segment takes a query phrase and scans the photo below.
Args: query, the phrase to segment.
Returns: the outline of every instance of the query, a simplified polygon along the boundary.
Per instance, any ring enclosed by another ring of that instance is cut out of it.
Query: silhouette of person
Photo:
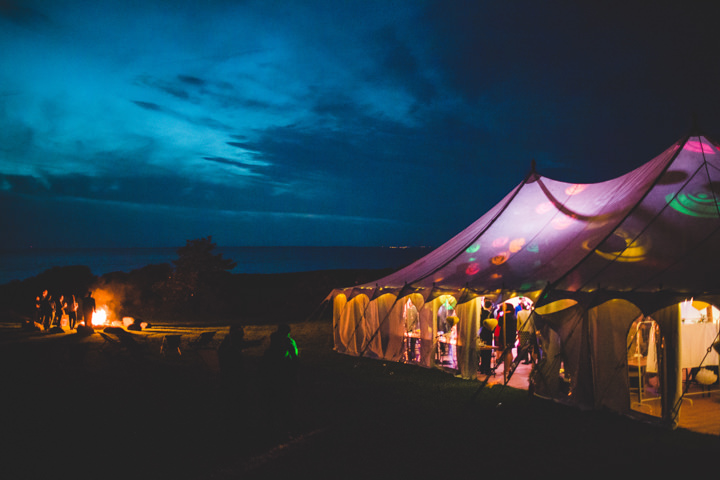
[[[281,324],[276,331],[271,334],[269,346],[265,352],[262,363],[261,380],[264,394],[265,405],[270,411],[268,412],[272,428],[278,433],[291,429],[294,419],[292,410],[294,390],[297,379],[299,356],[299,352],[296,342],[290,335],[290,327],[286,324]]]
[[[480,339],[486,346],[481,350],[480,355],[481,360],[480,373],[488,375],[492,373],[492,369],[491,364],[493,351],[490,347],[492,346],[494,338],[494,333],[497,323],[493,318],[492,309],[492,301],[489,299],[485,299],[484,303],[484,307],[481,313],[481,322]]]
[[[86,297],[83,298],[82,304],[83,316],[85,323],[85,327],[92,327],[92,319],[94,314],[96,310],[96,304],[95,300],[92,296],[92,292],[88,290]]]
[[[49,294],[47,289],[43,290],[39,300],[40,306],[40,322],[44,330],[48,330],[50,327],[50,323],[52,319],[52,309],[51,298]]]
[[[61,327],[61,322],[64,312],[65,302],[64,297],[65,296],[61,295],[55,299],[55,305],[54,318],[52,324],[53,327]]]
[[[44,304],[45,316],[44,314],[43,326],[44,330],[48,330],[52,327],[53,321],[55,314],[56,304],[54,299],[52,295],[48,293]]]
[[[33,321],[35,323],[42,323],[42,306],[41,297],[39,294],[35,299],[35,305]]]
[[[513,357],[512,347],[515,345],[517,337],[517,319],[513,305],[509,303],[504,303],[502,309],[502,318],[498,321],[500,328],[500,345],[502,358],[504,367],[503,372],[504,380],[508,381],[508,374]]]
[[[75,295],[71,295],[68,303],[67,303],[68,325],[71,330],[76,328],[77,321],[77,317],[78,305]]]
[[[243,349],[248,346],[256,345],[260,343],[259,341],[246,341],[243,325],[232,325],[229,332],[222,341],[218,349],[218,356],[221,376],[222,386],[224,390],[232,401],[244,401],[245,383],[245,370],[243,354]]]
[[[535,337],[535,329],[533,320],[529,317],[531,313],[529,304],[525,302],[520,303],[521,308],[517,313],[517,321],[519,340],[519,353],[524,349],[523,364],[530,364],[533,357]]]

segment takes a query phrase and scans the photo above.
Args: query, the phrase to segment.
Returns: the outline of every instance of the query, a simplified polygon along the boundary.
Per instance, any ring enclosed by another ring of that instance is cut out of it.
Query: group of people
[[[92,292],[88,292],[85,297],[79,299],[74,295],[70,295],[66,296],[62,294],[56,295],[52,294],[45,288],[40,295],[36,296],[35,303],[35,323],[41,325],[42,329],[47,331],[53,328],[62,328],[62,318],[67,315],[68,322],[68,326],[71,330],[75,330],[81,320],[88,326],[92,326],[92,317],[96,308],[95,300],[92,296]]]
[[[522,355],[521,361],[526,364],[531,363],[533,355],[536,351],[536,342],[535,327],[531,317],[530,304],[524,301],[519,302],[517,306],[507,302],[502,304],[495,310],[491,299],[485,299],[481,316],[481,324],[478,336],[484,346],[480,351],[480,373],[488,375],[493,373],[494,369],[492,365],[493,353],[496,352],[496,364],[502,362],[504,380],[507,381],[513,359],[513,349],[517,344],[517,355]]]

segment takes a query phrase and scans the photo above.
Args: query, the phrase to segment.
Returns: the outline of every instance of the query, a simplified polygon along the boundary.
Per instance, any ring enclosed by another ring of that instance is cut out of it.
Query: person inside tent
[[[493,374],[491,363],[492,361],[492,346],[494,338],[494,332],[497,326],[497,321],[494,317],[492,310],[493,305],[491,300],[486,298],[484,301],[484,307],[481,313],[481,322],[480,339],[483,344],[480,353],[480,373],[487,375]]]
[[[530,305],[529,301],[523,300],[517,305],[521,308],[516,309],[517,315],[517,325],[519,338],[518,355],[523,354],[522,362],[524,364],[530,364],[534,355],[535,347],[535,328],[534,323],[531,317]]]
[[[513,348],[516,342],[517,334],[517,320],[514,307],[511,303],[504,303],[501,310],[501,316],[498,322],[500,329],[500,333],[499,337],[500,341],[500,353],[503,364],[503,373],[504,381],[508,382],[508,374],[513,358]]]
[[[453,308],[447,298],[439,308],[437,316],[437,330],[439,335],[443,334],[444,338],[449,339],[451,330],[454,324],[448,323],[448,317],[454,317],[455,313]],[[447,343],[444,341],[439,341],[440,355],[442,358],[448,354]]]

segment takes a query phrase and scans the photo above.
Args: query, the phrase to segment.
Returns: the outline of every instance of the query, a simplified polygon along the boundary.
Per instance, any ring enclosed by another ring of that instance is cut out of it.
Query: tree
[[[229,273],[237,265],[233,260],[223,258],[221,253],[213,254],[216,244],[212,242],[212,236],[186,241],[186,245],[177,250],[178,258],[173,261],[174,269],[168,281],[167,287],[169,300],[176,302],[177,306],[184,306],[188,304],[199,307],[206,307],[208,300],[212,298],[211,290],[213,285],[218,278]]]

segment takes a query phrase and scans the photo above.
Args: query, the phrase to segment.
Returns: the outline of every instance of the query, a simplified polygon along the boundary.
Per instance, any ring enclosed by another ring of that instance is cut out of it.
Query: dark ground
[[[98,335],[24,333],[15,327],[0,329],[0,478],[162,478],[187,479],[280,478],[288,475],[317,478],[422,478],[538,475],[542,477],[573,477],[602,474],[655,476],[712,472],[716,470],[720,438],[680,430],[670,431],[605,412],[583,412],[531,396],[527,392],[498,386],[484,389],[476,398],[478,383],[461,380],[438,370],[334,354],[332,347],[332,324],[326,321],[292,323],[292,332],[300,348],[302,363],[293,405],[295,423],[287,434],[269,428],[273,416],[266,408],[256,383],[261,357],[274,326],[247,324],[247,339],[258,343],[245,349],[244,395],[231,398],[223,388],[211,353],[193,350],[184,344],[181,357],[160,356],[159,347],[163,332],[172,330],[171,326],[155,325],[151,332],[134,333],[145,349],[137,353],[111,346]],[[185,338],[194,337],[201,329],[186,329]]]

